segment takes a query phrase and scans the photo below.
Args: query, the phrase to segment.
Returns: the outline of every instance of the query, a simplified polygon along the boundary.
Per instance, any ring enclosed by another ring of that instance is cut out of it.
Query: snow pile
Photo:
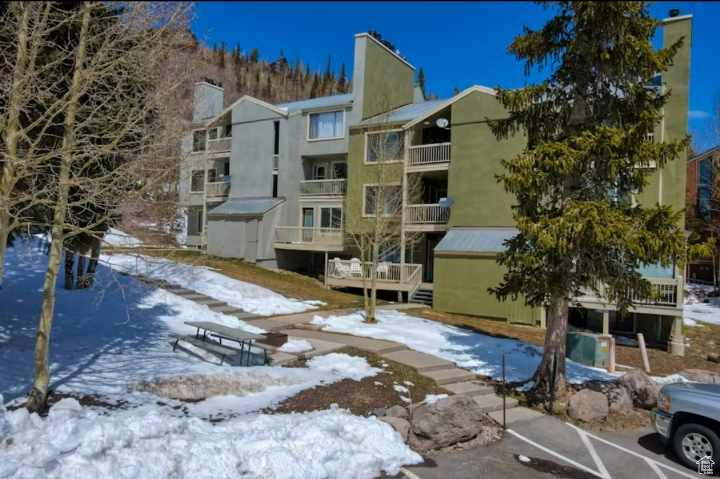
[[[256,477],[302,479],[336,477],[370,479],[384,471],[391,475],[397,474],[402,465],[419,463],[423,459],[404,444],[399,434],[388,425],[376,419],[358,417],[337,409],[300,414],[243,416],[214,424],[197,418],[180,417],[170,408],[149,405],[134,409],[113,411],[110,415],[79,406],[76,401],[66,399],[55,405],[44,419],[20,409],[6,414],[12,443],[0,449],[0,477],[94,478],[101,477],[138,478]]]
[[[165,281],[206,295],[235,307],[254,314],[266,316],[280,314],[289,314],[302,312],[316,308],[314,300],[309,302],[288,298],[262,287],[249,283],[237,280],[213,271],[206,267],[178,263],[162,258],[157,258],[139,255],[112,254],[101,256],[101,260],[115,270]]]
[[[307,362],[307,366],[312,370],[329,372],[335,374],[341,374],[349,378],[359,381],[366,377],[373,376],[382,371],[379,368],[371,367],[364,358],[352,356],[340,353],[332,353],[321,356],[314,357]]]
[[[542,357],[542,348],[518,340],[497,338],[409,315],[394,310],[380,310],[376,312],[377,323],[370,324],[364,322],[364,317],[360,312],[342,316],[314,317],[311,324],[321,325],[323,330],[398,342],[418,351],[430,354],[452,361],[460,367],[470,370],[479,375],[500,379],[502,375],[501,367],[502,355],[506,354],[506,373],[508,381],[524,381],[532,376]],[[582,365],[568,359],[566,372],[569,383],[580,383],[590,380],[607,380],[615,378],[603,370]]]
[[[313,348],[312,344],[309,341],[300,339],[301,340],[289,340],[279,348],[279,351],[292,354],[298,354],[312,350]]]
[[[689,283],[688,282],[684,297],[683,317],[685,325],[692,326],[696,326],[698,322],[720,325],[720,297],[712,297],[707,295],[715,289],[711,286]]]
[[[114,228],[110,228],[103,237],[103,241],[108,244],[112,246],[125,247],[137,247],[143,244],[141,240],[124,232]]]

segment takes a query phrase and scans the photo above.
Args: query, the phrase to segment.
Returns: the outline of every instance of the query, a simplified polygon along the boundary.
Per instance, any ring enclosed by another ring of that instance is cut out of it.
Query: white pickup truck
[[[701,461],[712,468],[715,475],[720,474],[720,384],[684,383],[668,384],[661,389],[658,400],[658,407],[655,413],[654,427],[668,445],[672,446],[677,456],[689,467],[696,469]]]

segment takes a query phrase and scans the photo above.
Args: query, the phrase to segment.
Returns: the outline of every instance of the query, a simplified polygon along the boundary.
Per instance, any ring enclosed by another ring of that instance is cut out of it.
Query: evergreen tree
[[[346,93],[348,84],[346,76],[346,70],[345,65],[343,62],[341,65],[339,76],[337,80],[337,89],[339,93]]]
[[[310,91],[310,98],[314,98],[318,96],[319,96],[320,82],[319,76],[317,74],[313,74],[312,83]]]
[[[500,299],[522,297],[529,305],[546,307],[547,319],[544,354],[534,377],[534,391],[540,398],[549,394],[565,395],[565,350],[569,301],[582,289],[590,289],[625,311],[632,303],[632,294],[650,295],[650,286],[637,270],[644,264],[670,265],[683,261],[685,246],[681,214],[664,205],[633,205],[632,195],[644,187],[649,170],[642,167],[653,162],[660,168],[677,157],[687,146],[687,140],[654,144],[646,140],[646,134],[658,124],[669,94],[648,87],[654,74],[667,71],[682,40],[655,52],[650,41],[660,23],[650,16],[645,2],[562,2],[552,4],[557,13],[539,30],[527,29],[510,44],[509,51],[525,63],[527,75],[534,67],[553,67],[547,81],[517,90],[498,89],[497,99],[509,111],[509,118],[490,122],[494,133],[501,139],[520,132],[527,134],[527,147],[515,158],[502,162],[505,170],[499,177],[506,190],[515,196],[514,217],[519,233],[507,242],[497,261],[507,269],[500,286],[491,289]]]
[[[423,94],[425,94],[425,75],[424,70],[421,66],[417,74],[417,84],[420,88]]]
[[[231,58],[233,64],[237,66],[241,64],[241,51],[239,45],[236,45],[233,49],[232,55]]]
[[[217,63],[220,68],[224,69],[226,65],[226,47],[224,42],[221,42],[221,43],[217,50]]]
[[[259,52],[257,48],[253,48],[250,53],[249,57],[249,61],[252,63],[257,63],[259,59]]]

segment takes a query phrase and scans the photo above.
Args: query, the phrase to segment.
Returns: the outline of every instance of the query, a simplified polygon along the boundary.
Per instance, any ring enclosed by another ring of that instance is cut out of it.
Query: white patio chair
[[[378,279],[387,279],[388,274],[389,270],[389,263],[385,262],[379,262],[376,269]]]
[[[353,276],[359,276],[361,277],[363,272],[362,269],[362,264],[359,259],[356,258],[352,258],[350,262],[350,274]]]

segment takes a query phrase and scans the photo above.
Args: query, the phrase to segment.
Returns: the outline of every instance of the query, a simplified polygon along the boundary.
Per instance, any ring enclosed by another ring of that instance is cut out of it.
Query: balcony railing
[[[451,143],[448,142],[444,143],[411,146],[409,149],[409,155],[408,166],[412,167],[429,166],[442,166],[450,161]]]
[[[304,195],[341,195],[345,194],[346,188],[346,179],[328,179],[326,180],[308,180],[300,182],[300,193]]]
[[[430,225],[447,224],[449,217],[449,209],[438,204],[417,204],[415,205],[407,205],[406,210],[405,222],[408,224],[426,224]]]
[[[650,292],[647,296],[633,291],[631,297],[635,306],[658,306],[665,307],[682,308],[682,293],[681,291],[682,285],[680,280],[672,278],[646,278],[651,284]],[[575,299],[582,302],[606,302],[603,285],[599,288],[600,296],[590,289],[585,289]]]
[[[334,249],[341,249],[343,245],[343,230],[339,228],[325,228],[280,226],[275,228],[275,243],[291,245],[309,245]]]
[[[220,138],[207,141],[207,149],[208,153],[212,153],[225,152],[230,151],[232,139],[228,137]]]
[[[377,264],[375,274],[379,289],[388,289],[414,292],[419,286],[422,280],[422,265],[418,264],[381,262]],[[362,262],[358,259],[346,260],[336,258],[328,261],[326,275],[328,284],[332,286],[359,287],[369,283],[372,277],[372,262]]]
[[[206,195],[208,198],[227,197],[229,194],[231,184],[230,181],[230,177],[225,177],[222,181],[210,182],[206,183]]]

